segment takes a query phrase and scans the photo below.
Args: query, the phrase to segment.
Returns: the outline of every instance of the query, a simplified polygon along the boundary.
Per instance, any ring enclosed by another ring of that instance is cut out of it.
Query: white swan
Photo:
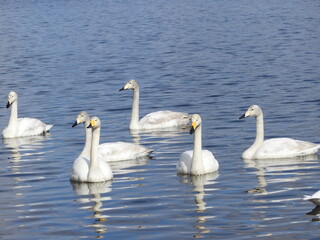
[[[192,126],[190,132],[190,134],[194,133],[194,150],[185,151],[181,155],[179,161],[177,165],[177,172],[181,174],[200,175],[209,173],[217,171],[219,168],[219,164],[211,152],[207,150],[202,150],[202,139],[201,135],[202,135],[201,117],[197,114],[192,114]]]
[[[98,159],[98,150],[100,135],[100,131],[101,123],[99,117],[92,117],[89,125],[87,128],[92,128],[92,136],[90,156],[90,161],[87,157],[80,156],[76,159],[73,165],[72,173],[70,179],[71,181],[82,182],[102,182],[110,180],[114,177],[111,169],[107,162],[101,159]]]
[[[263,113],[260,107],[256,105],[252,105],[239,119],[246,118],[244,117],[254,116],[256,119],[256,137],[253,145],[243,152],[242,157],[244,159],[261,159],[284,158],[289,158],[309,155],[314,154],[320,149],[320,144],[317,144],[305,141],[296,140],[289,138],[275,138],[264,141],[264,124]]]
[[[6,106],[8,109],[11,105],[11,113],[8,125],[3,131],[2,134],[3,138],[11,138],[31,136],[39,135],[43,135],[50,130],[53,126],[54,125],[48,125],[37,119],[33,118],[18,118],[18,96],[16,92],[11,91],[8,96],[8,102]]]
[[[318,206],[320,206],[320,190],[318,191],[312,195],[311,196],[307,195],[304,196],[303,200],[307,200],[313,203]]]
[[[123,86],[119,91],[131,89],[133,90],[133,102],[132,107],[131,118],[130,122],[129,129],[141,129],[139,130],[156,129],[186,127],[188,126],[191,118],[189,114],[183,112],[163,111],[159,111],[150,113],[145,116],[139,121],[139,86],[136,80],[131,80]]]
[[[120,142],[112,142],[110,143],[104,143],[99,145],[98,150],[98,158],[110,162],[127,160],[131,160],[148,156],[153,150],[143,146],[134,143]],[[90,125],[90,117],[85,111],[81,111],[78,115],[75,122],[72,126],[73,127],[77,126],[78,124],[83,123],[86,131],[86,136],[85,145],[79,157],[81,156],[90,159],[91,137],[91,130],[86,127]]]

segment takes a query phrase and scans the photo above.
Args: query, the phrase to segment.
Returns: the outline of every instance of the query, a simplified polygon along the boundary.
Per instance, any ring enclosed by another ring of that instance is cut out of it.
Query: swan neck
[[[255,146],[259,147],[263,144],[264,140],[264,122],[263,113],[262,113],[256,117],[256,136],[254,144]]]
[[[98,150],[100,135],[100,128],[97,128],[92,130],[91,150],[90,161],[90,169],[95,168],[99,166],[98,159]]]
[[[202,158],[202,129],[201,125],[195,130],[194,135],[194,145],[192,161],[191,172],[192,174],[197,175],[204,171],[204,168]]]
[[[18,118],[18,100],[16,100],[16,101],[12,103],[11,107],[11,111],[8,127],[14,127],[12,126],[16,127],[17,126]]]
[[[132,110],[131,114],[130,129],[137,129],[139,125],[139,86],[135,86],[137,87],[133,90],[133,97]]]
[[[85,132],[85,144],[83,149],[80,155],[80,156],[84,157],[88,159],[90,159],[91,142],[92,136],[92,129],[86,127],[88,127],[90,123],[90,122],[88,119],[87,121],[82,124],[84,124]]]

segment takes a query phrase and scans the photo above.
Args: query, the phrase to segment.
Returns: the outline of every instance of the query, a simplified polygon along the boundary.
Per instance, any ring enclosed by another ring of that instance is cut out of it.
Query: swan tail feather
[[[55,125],[46,125],[45,132],[49,132],[49,130]]]

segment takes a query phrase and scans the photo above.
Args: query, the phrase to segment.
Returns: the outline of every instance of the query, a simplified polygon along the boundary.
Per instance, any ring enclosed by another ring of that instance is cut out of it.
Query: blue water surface
[[[34,117],[54,126],[48,136],[8,140],[3,140],[0,146],[0,215],[0,239],[190,239],[194,238],[213,239],[319,239],[319,212],[312,203],[303,201],[303,195],[319,191],[319,156],[311,156],[307,158],[258,161],[245,161],[241,159],[242,152],[254,141],[255,131],[254,119],[237,120],[251,104],[259,104],[265,112],[265,137],[289,137],[320,143],[320,27],[320,4],[316,1],[250,1],[246,0],[182,1],[104,1],[100,0],[84,1],[2,1],[0,11],[0,130],[7,126],[10,111],[5,108],[8,92],[14,90],[19,94],[19,117]],[[220,164],[219,172],[199,177],[178,176],[175,167],[181,152],[192,149],[193,137],[187,131],[132,133],[128,130],[132,98],[132,91],[118,92],[129,79],[136,79],[140,85],[140,116],[153,111],[170,110],[201,114],[203,121],[203,147],[213,152]],[[114,175],[113,181],[97,184],[70,184],[69,178],[73,162],[81,151],[84,141],[84,131],[82,126],[71,128],[78,112],[83,110],[100,117],[102,123],[101,142],[123,141],[140,143],[154,150],[151,159],[141,159],[112,164]]]

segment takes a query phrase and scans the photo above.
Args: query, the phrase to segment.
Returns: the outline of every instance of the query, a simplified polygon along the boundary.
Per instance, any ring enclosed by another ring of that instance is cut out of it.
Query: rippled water
[[[0,9],[0,104],[0,129],[5,128],[10,113],[5,107],[8,92],[13,89],[19,93],[19,116],[36,117],[55,126],[49,136],[3,141],[0,145],[0,209],[2,220],[0,224],[0,239],[64,239],[93,238],[128,239],[189,239],[194,238],[217,239],[319,239],[319,216],[311,203],[302,201],[303,194],[311,194],[319,189],[319,156],[313,156],[303,159],[289,159],[269,161],[242,161],[241,154],[253,141],[255,132],[254,119],[238,120],[250,104],[259,104],[264,109],[266,138],[286,136],[320,143],[319,109],[320,71],[319,16],[320,4],[316,1],[198,1],[70,1],[2,1]],[[132,92],[117,92],[131,78],[139,80],[141,93],[141,115],[161,109],[168,109],[201,114],[204,122],[203,145],[214,153],[221,166],[217,173],[199,177],[177,176],[175,166],[181,152],[192,149],[193,137],[186,132],[158,132],[131,134],[128,130]],[[152,159],[143,159],[112,164],[115,179],[111,182],[96,184],[70,184],[69,179],[72,163],[82,149],[85,133],[81,126],[70,128],[81,109],[100,117],[102,121],[101,142],[124,140],[138,142],[155,150]]]

